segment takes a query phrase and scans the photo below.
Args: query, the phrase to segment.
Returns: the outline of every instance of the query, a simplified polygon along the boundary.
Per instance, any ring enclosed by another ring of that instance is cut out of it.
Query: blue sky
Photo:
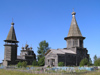
[[[84,41],[84,47],[88,49],[88,51],[93,61],[93,56],[96,54],[99,58],[100,56],[100,38],[100,15],[100,0],[0,0],[0,61],[1,63],[4,58],[4,41],[2,40],[5,40],[7,36],[11,26],[12,18],[15,19],[12,21],[16,24],[14,26],[17,38],[19,42],[18,52],[18,56],[20,53],[21,47],[25,45],[27,40],[27,44],[32,45],[33,48],[35,53],[37,54],[37,47],[39,46],[39,42],[46,40],[49,44],[49,46],[53,49],[61,48],[65,48],[66,46],[66,42],[64,39],[67,35],[70,27],[72,16],[71,14],[73,10],[73,7],[76,14],[76,19],[79,27],[83,36],[87,38]]]

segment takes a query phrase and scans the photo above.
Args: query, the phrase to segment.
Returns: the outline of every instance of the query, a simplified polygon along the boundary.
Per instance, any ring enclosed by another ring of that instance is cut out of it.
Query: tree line
[[[98,58],[95,54],[93,58],[94,59],[94,63],[93,64],[91,59],[89,55],[89,60],[86,58],[82,59],[80,63],[80,66],[86,66],[84,65],[93,66],[100,66],[100,58]]]

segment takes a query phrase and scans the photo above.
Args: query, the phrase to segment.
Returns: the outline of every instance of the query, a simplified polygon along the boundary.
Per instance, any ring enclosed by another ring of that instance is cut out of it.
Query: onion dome
[[[29,48],[28,47],[27,43],[25,46],[25,49]]]
[[[34,48],[30,47],[31,50]]]
[[[12,25],[14,25],[13,21],[11,24]]]
[[[24,50],[24,47],[22,47],[22,50]]]
[[[77,14],[73,11],[72,14],[73,15]]]

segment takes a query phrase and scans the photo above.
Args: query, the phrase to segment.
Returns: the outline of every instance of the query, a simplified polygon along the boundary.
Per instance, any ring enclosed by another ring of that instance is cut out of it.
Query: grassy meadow
[[[0,75],[37,75],[39,74],[34,74],[23,72],[16,71],[8,70],[0,69]],[[43,75],[42,73],[41,75]]]
[[[15,71],[10,70],[0,69],[0,75],[63,75],[61,74],[36,74],[23,72]],[[99,70],[95,72],[93,72],[82,74],[80,75],[100,75],[100,70]],[[64,75],[66,75],[65,73]],[[70,75],[69,73],[68,75]],[[71,73],[71,75],[72,75],[72,74]],[[73,75],[74,75],[74,74],[73,73]],[[75,73],[75,75],[76,75],[76,74]]]

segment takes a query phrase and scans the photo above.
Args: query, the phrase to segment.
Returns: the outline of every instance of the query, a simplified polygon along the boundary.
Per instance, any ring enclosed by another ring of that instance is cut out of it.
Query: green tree
[[[38,66],[38,63],[35,59],[32,63],[33,66]]]
[[[64,66],[64,62],[60,62],[59,61],[58,66]]]
[[[80,66],[89,65],[88,59],[86,58],[85,58],[81,60],[80,65]]]
[[[20,68],[22,67],[22,63],[20,62],[18,62],[17,67]]]
[[[100,58],[97,58],[94,62],[95,67],[96,66],[100,66]]]
[[[90,57],[90,54],[89,56],[89,65],[92,65],[92,61]]]
[[[22,67],[27,67],[27,62],[25,61],[22,62]]]
[[[47,51],[47,50],[51,49],[49,47],[48,41],[47,43],[44,39],[44,41],[41,41],[39,44],[38,51],[37,51],[39,55],[44,56]]]
[[[44,39],[44,41],[42,41],[39,43],[39,47],[37,47],[38,49],[37,53],[38,51],[38,57],[37,55],[38,61],[38,65],[43,66],[44,65],[44,61],[45,57],[44,59],[45,53],[48,52],[46,51],[50,49],[49,46],[48,41],[47,43]]]
[[[39,66],[44,66],[45,63],[44,59],[45,61],[45,57],[41,57],[38,61]]]
[[[97,59],[97,56],[95,54],[94,59],[94,63]]]

